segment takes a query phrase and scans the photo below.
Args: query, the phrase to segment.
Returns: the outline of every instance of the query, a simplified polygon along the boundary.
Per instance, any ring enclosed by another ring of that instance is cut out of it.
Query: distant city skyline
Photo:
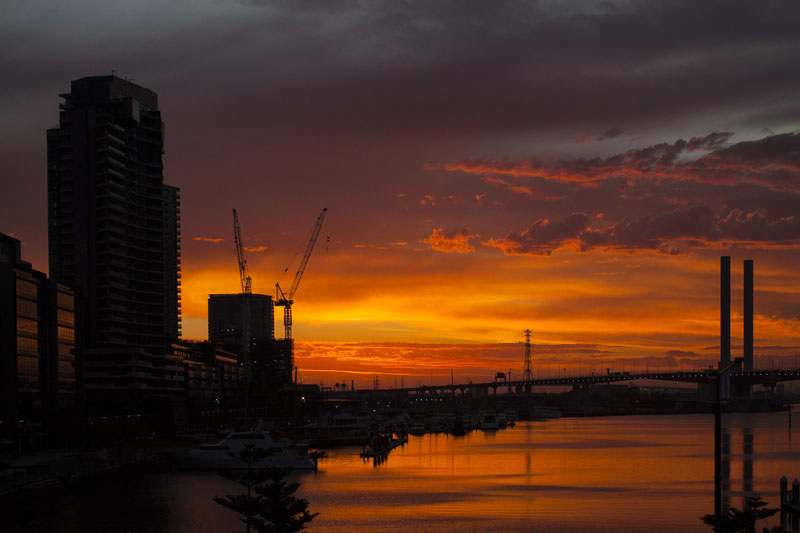
[[[238,208],[254,293],[272,294],[295,274],[290,263],[322,206],[329,215],[292,309],[297,363],[306,382],[405,376],[406,382],[449,381],[450,373],[478,378],[511,368],[522,373],[524,330],[530,328],[534,372],[618,362],[703,365],[719,356],[719,255],[732,256],[732,356],[742,355],[742,261],[754,259],[755,364],[771,355],[800,353],[800,78],[796,3],[684,2],[547,3],[356,3],[198,2],[191,5],[150,1],[125,4],[15,3],[0,23],[0,57],[8,74],[0,87],[0,160],[2,164],[0,230],[21,240],[26,259],[39,271],[47,268],[46,130],[56,124],[58,93],[68,92],[70,79],[115,72],[157,92],[166,121],[164,179],[181,190],[183,338],[206,338],[208,294],[240,292],[229,211]]]

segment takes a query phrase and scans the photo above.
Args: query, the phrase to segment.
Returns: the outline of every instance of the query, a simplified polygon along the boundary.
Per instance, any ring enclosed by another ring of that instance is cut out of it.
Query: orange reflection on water
[[[303,495],[322,513],[314,524],[314,531],[345,531],[353,527],[382,530],[481,531],[581,531],[706,531],[699,517],[709,512],[713,502],[713,417],[709,415],[591,418],[522,423],[515,428],[494,433],[472,432],[461,438],[440,434],[412,437],[404,447],[392,451],[387,461],[374,467],[358,458],[356,449],[341,449],[323,462],[321,473],[301,478]],[[754,491],[769,496],[777,482],[765,468],[774,452],[784,453],[791,445],[782,431],[783,414],[763,415],[775,423],[755,436],[755,458],[764,457],[756,468]],[[736,463],[741,458],[730,456],[732,477],[730,494],[733,505],[738,505],[741,469]],[[741,446],[741,431],[733,430],[731,439],[733,452]],[[745,420],[747,415],[730,415],[730,422]],[[790,459],[779,468],[791,468]]]

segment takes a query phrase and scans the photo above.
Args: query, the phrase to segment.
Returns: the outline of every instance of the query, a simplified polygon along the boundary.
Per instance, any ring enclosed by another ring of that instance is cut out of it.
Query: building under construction
[[[237,354],[238,362],[243,368],[248,388],[255,387],[255,392],[266,392],[292,384],[295,367],[292,334],[292,316],[291,309],[294,296],[307,265],[323,223],[327,209],[323,209],[315,222],[302,259],[296,272],[291,288],[285,293],[276,282],[276,301],[270,296],[252,293],[252,279],[249,275],[237,210],[233,209],[234,242],[242,293],[234,294],[210,294],[208,303],[209,342],[219,344],[225,349]],[[283,307],[285,335],[283,339],[276,339],[274,333],[274,306]]]
[[[262,386],[273,387],[291,384],[293,367],[293,352],[290,341],[274,338],[273,299],[268,295],[248,293],[240,294],[210,294],[208,301],[208,321],[209,325],[208,338],[210,342],[220,344],[225,350],[237,354],[240,364],[244,364],[244,348],[246,335],[250,339],[249,356],[252,363],[251,370],[251,383],[257,387]],[[247,335],[243,311],[249,308],[249,335]]]

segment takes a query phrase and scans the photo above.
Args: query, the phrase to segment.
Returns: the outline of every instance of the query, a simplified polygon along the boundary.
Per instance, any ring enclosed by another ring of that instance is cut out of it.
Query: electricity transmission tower
[[[523,381],[532,381],[532,371],[531,356],[530,335],[531,333],[529,329],[526,329],[525,332],[526,343],[525,344],[525,355],[524,364]]]

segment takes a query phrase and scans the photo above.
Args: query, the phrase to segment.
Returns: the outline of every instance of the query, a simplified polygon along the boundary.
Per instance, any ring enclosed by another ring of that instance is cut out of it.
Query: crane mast
[[[251,297],[252,292],[251,283],[251,278],[248,274],[243,249],[240,226],[236,209],[233,209],[234,229],[234,238],[242,292],[242,360],[245,370],[246,382],[250,383],[251,367],[251,358],[250,354],[251,342]]]
[[[237,258],[241,284],[242,292],[244,294],[251,294],[251,277],[248,275],[246,261],[244,258],[242,241],[240,227],[236,208],[233,209],[234,229],[234,238]]]
[[[292,340],[292,314],[291,307],[294,302],[293,299],[305,270],[319,234],[328,208],[323,208],[315,223],[303,257],[301,261],[288,294],[284,293],[279,284],[280,283],[276,283],[276,299],[275,306],[284,306],[284,317],[285,339]]]

